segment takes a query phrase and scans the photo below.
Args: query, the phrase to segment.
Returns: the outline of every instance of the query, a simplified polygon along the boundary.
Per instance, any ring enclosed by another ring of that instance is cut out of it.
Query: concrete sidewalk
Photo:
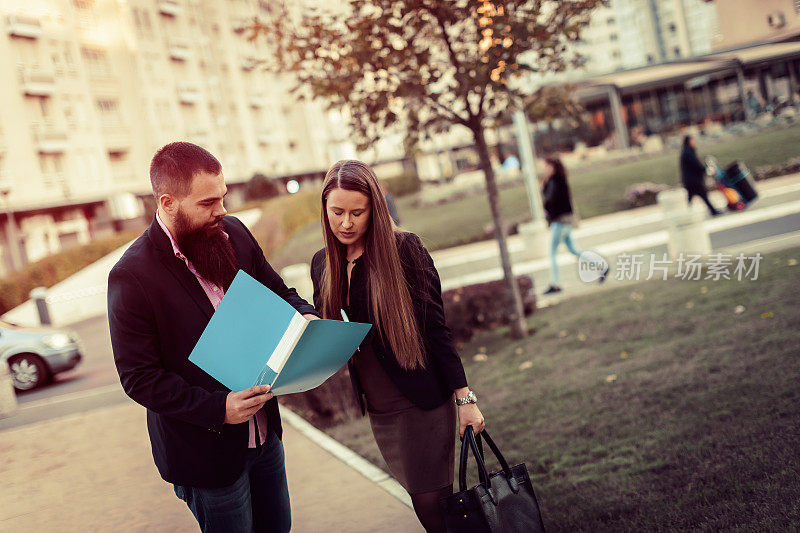
[[[0,432],[0,502],[0,531],[162,531],[177,532],[198,530],[197,523],[185,504],[176,497],[171,486],[160,478],[153,462],[146,430],[144,409],[131,401],[123,404]],[[289,424],[284,423],[284,441],[293,519],[293,532],[422,532],[412,510],[397,499],[326,451]]]
[[[666,253],[668,237],[660,205],[654,205],[591,218],[582,221],[571,235],[580,248],[596,251],[613,263],[612,258],[621,253]],[[800,175],[791,175],[757,183],[760,198],[745,211],[706,220],[704,224],[712,239],[714,251],[728,251],[741,248],[740,244],[732,246],[715,237],[739,228],[800,213]],[[441,278],[444,290],[503,278],[497,245],[494,239],[438,251],[431,253]],[[545,288],[549,281],[550,258],[548,253],[538,253],[528,248],[520,235],[509,236],[508,245],[515,274],[533,275],[536,287]],[[557,260],[560,266],[573,270],[577,260],[562,247]],[[562,283],[582,290],[584,284],[577,280],[577,274],[565,270]],[[711,195],[714,204],[725,206],[721,194],[715,191]]]

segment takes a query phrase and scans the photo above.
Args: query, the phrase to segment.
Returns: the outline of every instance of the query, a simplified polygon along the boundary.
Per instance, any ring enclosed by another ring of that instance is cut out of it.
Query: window
[[[614,50],[611,55],[613,59],[619,59],[621,56],[621,52],[618,50]]]
[[[96,106],[100,115],[101,120],[104,126],[116,126],[120,124],[120,118],[118,106],[118,102],[114,100],[103,99],[96,101]]]
[[[681,57],[681,51],[679,47],[675,47],[673,50],[676,57]]]
[[[81,53],[91,75],[98,77],[109,77],[111,74],[111,69],[107,54],[104,50],[93,48],[82,48]]]
[[[609,17],[607,20],[607,25],[612,25],[616,22],[614,17]]]
[[[676,33],[677,29],[676,25],[674,23],[670,23],[668,26],[670,32],[672,33]]]
[[[617,41],[618,41],[618,34],[614,33],[611,33],[609,37],[610,41],[614,42]]]
[[[647,57],[647,63],[649,64],[653,64],[654,62],[654,56],[650,54],[648,54]]]

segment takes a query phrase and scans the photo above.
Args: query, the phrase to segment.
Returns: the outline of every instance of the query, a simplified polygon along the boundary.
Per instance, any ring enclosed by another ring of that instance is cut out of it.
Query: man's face
[[[202,172],[194,176],[188,195],[183,198],[174,200],[174,204],[171,215],[176,222],[176,230],[181,233],[187,232],[191,233],[205,229],[209,232],[218,232],[222,227],[222,217],[228,213],[222,203],[227,191],[222,173],[216,175]]]

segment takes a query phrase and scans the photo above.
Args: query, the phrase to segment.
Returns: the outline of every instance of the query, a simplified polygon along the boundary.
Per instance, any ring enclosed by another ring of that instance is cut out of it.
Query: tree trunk
[[[496,179],[492,167],[488,147],[486,143],[483,127],[477,118],[470,126],[474,136],[477,150],[485,176],[486,186],[494,227],[495,237],[498,243],[502,268],[506,285],[508,300],[513,306],[510,318],[511,334],[513,338],[522,338],[528,333],[522,300],[517,283],[512,271],[510,255],[508,251],[506,229],[502,216]]]

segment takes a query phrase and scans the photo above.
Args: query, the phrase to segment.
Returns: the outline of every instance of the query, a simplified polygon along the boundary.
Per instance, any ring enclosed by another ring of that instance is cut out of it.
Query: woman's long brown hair
[[[322,315],[329,319],[341,319],[340,311],[345,300],[342,291],[343,282],[347,274],[345,264],[346,248],[332,232],[327,214],[327,200],[331,191],[338,188],[358,192],[365,195],[370,201],[371,213],[369,225],[364,237],[365,241],[362,262],[368,270],[368,287],[369,303],[374,326],[391,348],[397,361],[402,368],[409,370],[425,367],[425,352],[414,312],[409,284],[405,277],[398,251],[396,232],[377,178],[369,166],[357,160],[344,160],[334,164],[327,173],[323,184],[321,217],[326,251],[326,263],[321,285]]]

